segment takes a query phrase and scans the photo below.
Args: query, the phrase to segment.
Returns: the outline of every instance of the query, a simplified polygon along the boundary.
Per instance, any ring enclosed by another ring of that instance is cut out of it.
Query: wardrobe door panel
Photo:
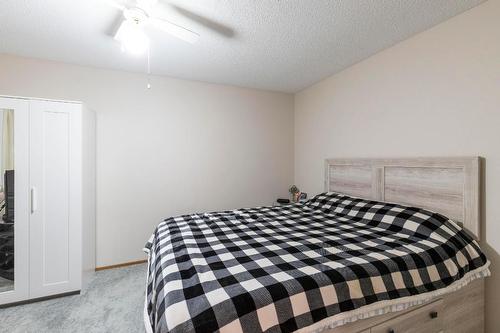
[[[29,294],[29,243],[28,223],[29,219],[28,206],[29,173],[28,169],[29,159],[29,101],[21,98],[0,97],[0,304],[13,303],[27,299]]]
[[[33,101],[31,107],[31,144],[30,153],[31,199],[30,238],[30,298],[80,290],[81,270],[81,198],[80,194],[81,188],[81,106],[77,104],[59,102]]]

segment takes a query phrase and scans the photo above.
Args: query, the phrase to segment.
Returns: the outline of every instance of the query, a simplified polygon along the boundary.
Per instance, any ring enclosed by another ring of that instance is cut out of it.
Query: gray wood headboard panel
[[[409,205],[425,208],[442,214],[461,224],[478,239],[480,232],[479,203],[479,182],[480,178],[479,157],[458,157],[456,158],[417,158],[383,159],[327,159],[325,171],[325,190],[338,192],[359,197]]]

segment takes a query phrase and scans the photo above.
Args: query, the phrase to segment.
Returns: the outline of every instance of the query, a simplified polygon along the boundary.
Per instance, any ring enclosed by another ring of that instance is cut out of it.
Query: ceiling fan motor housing
[[[125,9],[123,13],[126,20],[128,20],[132,21],[137,24],[143,24],[149,17],[149,16],[145,10],[137,7],[133,7],[131,8]]]

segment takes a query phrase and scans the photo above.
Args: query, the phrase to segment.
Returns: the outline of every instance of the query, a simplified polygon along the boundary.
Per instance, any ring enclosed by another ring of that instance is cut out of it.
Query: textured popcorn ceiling
[[[147,30],[152,40],[152,74],[287,92],[296,92],[414,34],[429,28],[483,2],[483,0],[173,0],[160,2],[162,7],[157,9],[157,14],[190,28],[200,33],[201,39],[197,44],[191,45],[154,30]],[[110,36],[120,14],[118,10],[108,5],[105,0],[0,0],[0,52],[77,64],[139,72],[146,71],[146,57],[135,57],[122,53],[119,46]],[[192,21],[187,16],[197,19]]]

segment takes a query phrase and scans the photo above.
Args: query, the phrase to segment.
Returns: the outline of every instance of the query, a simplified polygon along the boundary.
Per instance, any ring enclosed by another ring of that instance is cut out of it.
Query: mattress
[[[336,193],[323,193],[304,203],[282,206],[250,208],[227,211],[184,215],[165,219],[157,227],[145,248],[149,258],[145,307],[145,321],[148,332],[295,332],[317,332],[360,319],[392,311],[397,311],[462,287],[475,279],[489,275],[488,261],[476,242],[455,223],[442,215],[419,208],[355,198]]]

